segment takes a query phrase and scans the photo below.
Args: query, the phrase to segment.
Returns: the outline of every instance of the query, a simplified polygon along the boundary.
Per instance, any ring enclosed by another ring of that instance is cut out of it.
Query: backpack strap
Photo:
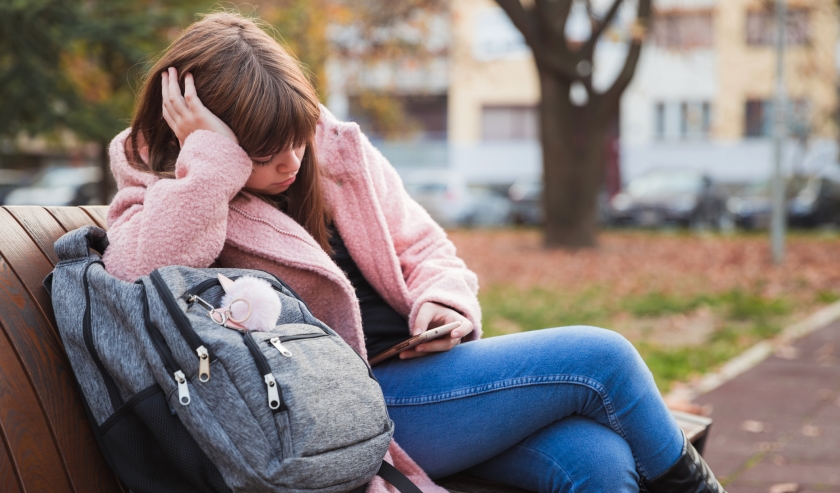
[[[390,483],[402,493],[422,493],[422,491],[403,474],[392,465],[384,460],[383,461],[377,475],[378,475]]]
[[[379,476],[392,485],[401,493],[422,493],[422,491],[403,474],[389,463],[383,460],[377,475]],[[347,493],[364,493],[368,486],[367,483],[352,490]]]
[[[68,232],[57,240],[54,245],[56,253],[61,261],[65,261],[86,258],[90,255],[89,249],[94,249],[98,254],[102,255],[108,246],[108,240],[105,230],[96,226],[86,225],[75,230]]]

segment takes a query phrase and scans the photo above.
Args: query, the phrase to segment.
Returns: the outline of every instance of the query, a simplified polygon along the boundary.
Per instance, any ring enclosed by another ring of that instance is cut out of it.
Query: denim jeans
[[[502,336],[462,344],[447,352],[409,360],[392,359],[374,367],[374,373],[381,384],[390,415],[396,425],[395,440],[433,479],[461,471],[538,492],[638,492],[639,475],[651,479],[668,469],[681,454],[682,433],[664,404],[650,372],[633,346],[616,332],[590,327],[564,327]]]

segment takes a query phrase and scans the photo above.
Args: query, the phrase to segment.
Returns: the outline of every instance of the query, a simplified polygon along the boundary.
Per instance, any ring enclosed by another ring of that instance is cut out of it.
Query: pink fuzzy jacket
[[[176,163],[176,179],[161,179],[130,166],[124,149],[128,130],[119,134],[110,145],[111,165],[119,190],[110,207],[108,217],[110,245],[103,256],[108,272],[121,279],[133,280],[165,265],[207,267],[215,262],[221,266],[258,269],[271,272],[290,284],[307,302],[316,316],[335,330],[360,354],[366,355],[359,305],[351,283],[304,227],[274,207],[241,191],[251,172],[252,164],[244,150],[232,141],[209,131],[196,131],[187,138]],[[419,307],[426,302],[438,302],[458,310],[474,324],[475,330],[467,339],[480,338],[480,309],[476,295],[478,287],[476,275],[456,256],[455,247],[422,207],[408,196],[397,173],[353,123],[340,122],[323,106],[316,134],[317,156],[324,175],[323,188],[337,228],[363,275],[384,299],[413,325]],[[394,441],[388,451],[393,463],[426,493],[444,493]],[[376,477],[367,493],[384,493],[392,488]]]

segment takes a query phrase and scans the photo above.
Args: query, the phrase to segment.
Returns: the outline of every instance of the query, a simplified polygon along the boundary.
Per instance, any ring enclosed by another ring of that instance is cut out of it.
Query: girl
[[[141,90],[131,128],[116,136],[110,147],[112,169],[120,190],[109,209],[110,244],[104,258],[111,274],[130,281],[164,265],[225,266],[267,270],[288,282],[308,303],[316,316],[333,328],[362,355],[372,354],[429,328],[458,320],[463,324],[447,338],[429,342],[373,368],[397,428],[389,454],[393,463],[427,493],[443,492],[429,479],[461,471],[538,492],[638,492],[640,483],[652,492],[722,492],[722,488],[680,431],[662,401],[650,373],[633,347],[617,333],[590,327],[557,328],[481,340],[477,277],[468,270],[441,228],[406,193],[396,172],[353,123],[338,122],[323,106],[295,60],[253,22],[233,13],[212,14],[186,29],[157,62]],[[369,491],[384,492],[386,486],[377,478]]]

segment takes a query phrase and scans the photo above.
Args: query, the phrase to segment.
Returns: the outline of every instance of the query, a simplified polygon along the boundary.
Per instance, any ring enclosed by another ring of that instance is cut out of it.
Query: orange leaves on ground
[[[812,301],[816,293],[824,291],[840,292],[840,239],[800,236],[788,241],[786,262],[781,266],[772,265],[768,238],[761,236],[746,235],[729,237],[632,231],[607,232],[601,233],[599,249],[572,251],[543,249],[541,233],[533,230],[460,230],[450,232],[450,237],[458,248],[458,253],[479,276],[481,285],[512,285],[522,288],[539,287],[558,288],[572,292],[582,291],[595,286],[608,289],[614,296],[622,296],[658,292],[688,296],[700,293],[720,293],[738,289],[754,292],[770,297],[783,297]]]

